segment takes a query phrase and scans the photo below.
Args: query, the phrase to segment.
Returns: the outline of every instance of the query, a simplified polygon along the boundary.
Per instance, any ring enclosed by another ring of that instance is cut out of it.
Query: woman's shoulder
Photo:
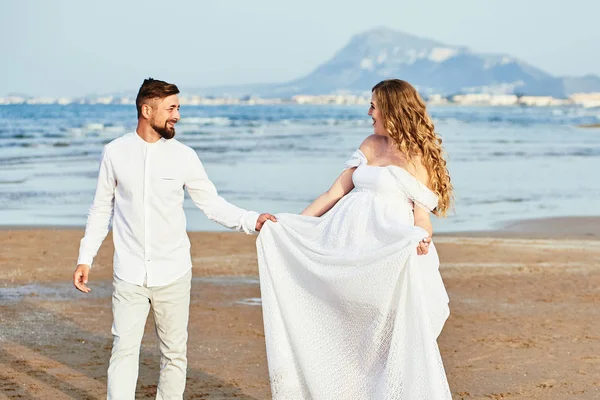
[[[382,140],[386,139],[380,136],[380,135],[372,134],[364,139],[359,148],[369,159],[376,151],[376,149],[382,145]]]
[[[369,147],[378,146],[387,139],[381,135],[373,134],[368,136],[362,141],[361,148],[362,146]]]

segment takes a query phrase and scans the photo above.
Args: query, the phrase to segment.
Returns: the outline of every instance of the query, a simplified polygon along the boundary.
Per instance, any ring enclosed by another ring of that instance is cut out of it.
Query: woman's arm
[[[427,231],[429,236],[420,242],[417,248],[417,254],[422,255],[427,254],[433,233],[433,229],[430,217],[430,213],[427,209],[415,204],[414,209],[414,225],[422,228]],[[429,178],[428,173],[421,161],[420,157],[416,157],[412,160],[412,164],[415,168],[415,177],[423,184],[429,188]]]
[[[433,234],[433,229],[432,224],[430,218],[430,214],[429,210],[415,204],[414,209],[414,225],[420,227],[424,229],[428,232],[430,238]]]
[[[352,168],[346,170],[338,177],[329,190],[321,195],[309,205],[306,209],[302,211],[301,215],[320,217],[328,211],[344,196],[354,188],[354,184],[352,180],[352,174],[356,168]]]
[[[344,170],[336,180],[328,191],[322,194],[301,213],[301,215],[320,217],[328,211],[344,196],[354,188],[352,176],[356,167]],[[362,143],[359,148],[368,159],[371,155],[373,146],[375,146],[380,139],[375,135],[369,135]]]

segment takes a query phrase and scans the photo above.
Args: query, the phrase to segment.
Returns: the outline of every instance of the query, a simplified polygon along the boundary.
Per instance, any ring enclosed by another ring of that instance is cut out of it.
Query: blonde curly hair
[[[426,105],[414,87],[405,81],[394,79],[380,81],[372,90],[379,109],[384,119],[384,125],[389,135],[394,141],[397,147],[409,162],[415,157],[420,157],[423,165],[427,169],[429,182],[427,186],[440,198],[437,206],[433,213],[438,216],[445,216],[453,203],[453,190],[442,147],[442,139],[434,132],[434,125],[426,111]]]

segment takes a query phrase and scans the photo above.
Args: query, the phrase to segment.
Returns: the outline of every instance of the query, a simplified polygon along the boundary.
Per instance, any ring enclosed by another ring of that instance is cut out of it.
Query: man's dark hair
[[[139,90],[136,100],[136,104],[138,119],[141,115],[141,108],[143,104],[153,99],[163,99],[172,95],[179,94],[180,92],[176,85],[151,78],[149,78],[144,80]]]

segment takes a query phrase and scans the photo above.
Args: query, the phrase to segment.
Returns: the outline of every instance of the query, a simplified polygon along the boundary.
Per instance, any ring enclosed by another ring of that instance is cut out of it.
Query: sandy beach
[[[498,232],[469,232],[434,237],[442,261],[441,270],[451,301],[451,315],[439,339],[439,343],[454,399],[600,399],[600,217],[550,219],[515,223]],[[91,294],[85,295],[73,289],[71,279],[82,229],[38,229],[6,228],[0,231],[0,399],[105,399],[106,370],[111,348],[111,314],[112,242],[110,236],[103,245],[90,276]],[[194,273],[188,350],[189,368],[186,399],[270,399],[264,343],[254,242],[256,237],[233,233],[191,232]],[[142,349],[138,398],[155,398],[159,354],[150,314]]]

